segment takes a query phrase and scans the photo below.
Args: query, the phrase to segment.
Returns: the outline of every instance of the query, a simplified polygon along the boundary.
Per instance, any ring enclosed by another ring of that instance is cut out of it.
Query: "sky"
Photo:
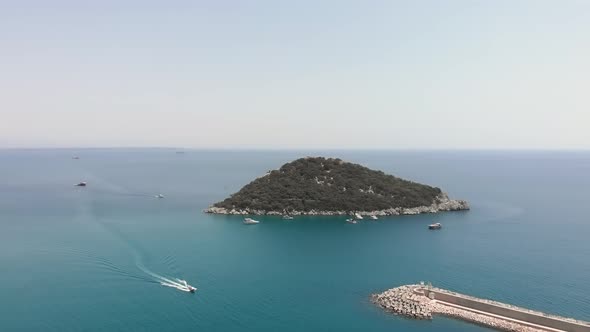
[[[590,149],[590,1],[580,0],[461,0],[355,1],[339,0],[257,1],[157,1],[145,0],[61,1],[0,0],[0,148],[86,147],[154,147],[294,149],[327,148],[358,149]]]

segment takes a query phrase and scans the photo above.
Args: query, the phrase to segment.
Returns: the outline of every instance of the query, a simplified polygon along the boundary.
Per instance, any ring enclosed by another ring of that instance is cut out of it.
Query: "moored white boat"
[[[435,224],[431,224],[427,227],[432,230],[438,229],[441,229],[442,227],[443,226],[439,223],[433,223]]]
[[[243,222],[245,224],[249,225],[253,224],[257,224],[260,222],[251,218],[245,218]]]

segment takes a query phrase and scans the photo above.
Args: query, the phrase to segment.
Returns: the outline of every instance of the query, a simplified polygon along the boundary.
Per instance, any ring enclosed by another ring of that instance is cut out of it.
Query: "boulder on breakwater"
[[[407,285],[390,289],[382,293],[372,295],[372,301],[387,311],[397,314],[419,319],[432,319],[432,307],[430,299],[423,295],[418,293],[419,285]]]

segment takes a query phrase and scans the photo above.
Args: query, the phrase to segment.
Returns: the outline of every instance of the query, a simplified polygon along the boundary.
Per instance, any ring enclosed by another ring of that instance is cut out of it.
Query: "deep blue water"
[[[431,321],[414,321],[384,313],[369,302],[369,294],[392,287],[424,280],[443,288],[590,321],[590,152],[399,152],[276,152],[188,151],[183,155],[167,149],[97,150],[0,150],[0,331],[391,331],[488,331],[480,326],[438,317]],[[243,226],[240,217],[205,215],[200,210],[240,188],[250,180],[293,159],[307,154],[336,156],[409,179],[441,187],[453,197],[466,199],[471,203],[472,211],[429,215],[394,217],[352,225],[340,217],[300,217],[291,222],[264,216],[258,226]],[[161,285],[147,272],[188,281],[200,289],[194,295]],[[445,227],[436,233],[425,228],[435,220]],[[85,180],[90,186],[78,189],[72,184]],[[166,195],[165,200],[152,197],[158,192]]]

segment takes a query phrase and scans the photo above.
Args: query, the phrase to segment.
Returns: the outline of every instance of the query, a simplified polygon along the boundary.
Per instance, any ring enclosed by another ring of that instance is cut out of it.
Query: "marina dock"
[[[561,332],[565,331],[572,332],[590,332],[590,323],[584,321],[552,315],[486,299],[482,299],[430,286],[420,285],[408,285],[390,289],[382,293],[373,295],[372,301],[387,311],[412,318],[421,319],[431,319],[435,315],[443,315],[463,320],[504,331],[535,332],[542,331]]]

